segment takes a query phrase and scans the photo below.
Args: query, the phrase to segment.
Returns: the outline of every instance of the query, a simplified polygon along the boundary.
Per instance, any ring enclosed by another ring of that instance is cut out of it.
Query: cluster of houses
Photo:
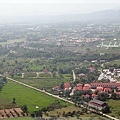
[[[101,73],[98,78],[99,82],[101,80],[109,80],[111,82],[117,82],[116,78],[120,78],[120,69],[114,69],[112,72],[108,69],[104,69],[102,73]]]
[[[88,102],[83,102],[83,104],[88,106],[89,107],[93,109],[98,110],[102,112],[109,112],[109,107],[107,103],[99,100],[97,100],[98,94],[95,93],[95,91],[97,91],[101,93],[106,93],[111,94],[109,93],[115,92],[118,98],[120,98],[120,82],[118,83],[98,83],[84,84],[85,85],[78,83],[80,84],[78,84],[74,87],[72,88],[69,82],[65,82],[64,84],[64,88],[65,92],[67,90],[71,91],[70,94],[70,96],[74,95],[74,92],[75,90],[80,91],[85,91],[90,90],[92,91],[92,95],[88,94],[83,95],[85,99],[86,98],[91,98],[89,97],[93,98]],[[60,92],[61,90],[60,91],[60,86],[56,86],[52,89]],[[113,91],[115,87],[116,89],[117,87],[118,91]]]
[[[107,93],[110,93],[115,92],[120,99],[120,82],[112,83],[102,83],[104,82],[96,83],[95,82],[90,84],[84,84],[84,85],[79,83],[79,85],[78,83],[75,87],[71,87],[71,86],[70,82],[65,82],[64,85],[64,90],[66,91],[67,90],[71,91],[70,96],[74,95],[74,91],[76,90],[77,91],[84,91],[91,90],[92,92],[92,98],[96,98],[97,96],[97,94],[95,94],[95,91]],[[57,91],[60,92],[61,91],[60,86],[56,86],[52,89]],[[86,96],[87,97],[89,97],[88,93]],[[118,91],[115,91],[115,87],[117,90]]]
[[[70,94],[69,93],[70,96],[74,95],[75,92],[73,91],[90,91],[88,90],[92,91],[92,94],[90,94],[82,95],[87,98],[88,98],[92,97],[93,99],[98,97],[98,93],[105,93],[110,96],[113,94],[111,93],[115,93],[117,98],[120,99],[120,82],[117,81],[117,78],[120,78],[120,69],[104,69],[101,73],[98,78],[98,82],[93,82],[89,84],[83,84],[79,83],[77,84],[73,87],[70,82],[65,82],[64,85],[64,91],[71,91],[69,92]],[[52,89],[59,92],[60,94],[61,90],[60,86],[56,86]],[[83,77],[86,76],[86,75],[82,73],[78,75],[81,76]],[[94,71],[94,67],[91,67],[90,70],[92,72]],[[74,77],[76,75],[73,75],[73,79]]]
[[[71,87],[71,86],[70,82],[65,82],[64,84],[64,88],[65,92],[67,90],[71,91],[70,94],[70,96],[74,95],[74,91],[87,91],[91,90],[92,91],[92,95],[88,94],[83,94],[84,98],[93,98],[87,103],[86,103],[88,107],[104,112],[108,112],[109,111],[109,107],[107,103],[103,102],[104,101],[97,100],[98,96],[98,93],[106,93],[109,97],[110,99],[113,92],[114,93],[116,94],[116,98],[119,99],[120,99],[120,82],[118,82],[116,78],[120,78],[120,69],[114,69],[112,70],[108,69],[104,69],[101,73],[98,78],[98,82],[94,82],[89,84],[76,84],[76,86],[75,87]],[[58,86],[56,86],[52,89],[60,91],[60,87]],[[86,75],[82,73],[80,74],[78,75],[80,76],[86,76]],[[89,69],[92,71],[94,71],[94,69]],[[106,81],[105,83],[105,80],[108,80],[108,82]],[[103,80],[104,82],[100,81]],[[103,110],[108,110],[106,111]]]

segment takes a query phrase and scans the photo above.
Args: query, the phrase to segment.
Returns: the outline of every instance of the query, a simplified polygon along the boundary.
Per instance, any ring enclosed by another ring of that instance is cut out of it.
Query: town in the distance
[[[0,24],[0,119],[7,119],[13,120],[19,118],[22,120],[34,120],[32,119],[41,120],[110,120],[120,120],[120,22],[108,22],[69,22],[37,24]]]

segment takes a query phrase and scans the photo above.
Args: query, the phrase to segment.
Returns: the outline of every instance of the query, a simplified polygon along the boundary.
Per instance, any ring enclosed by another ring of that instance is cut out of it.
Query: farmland
[[[44,73],[42,77],[42,75],[38,78],[28,77],[23,79],[22,80],[20,75],[20,77],[16,76],[13,78],[19,81],[27,84],[35,87],[40,89],[47,88],[45,89],[50,89],[57,85],[60,85],[62,82],[71,81],[72,76],[68,74],[69,75],[63,75],[63,77],[59,77],[59,76],[56,77],[46,76],[46,73],[44,76]]]
[[[82,84],[82,89],[85,84],[90,84],[93,82],[98,82],[98,78],[103,69],[116,68],[116,69],[120,68],[120,52],[119,44],[120,40],[118,36],[119,34],[119,26],[115,25],[95,25],[95,24],[90,27],[87,23],[82,25],[78,23],[70,24],[72,23],[66,25],[62,23],[58,25],[54,24],[45,26],[46,25],[20,25],[12,26],[8,31],[8,27],[3,26],[3,31],[0,44],[0,74],[26,84],[42,90],[46,91],[64,98],[69,99],[75,103],[81,101],[88,94],[90,97],[93,92],[90,89],[85,91],[83,90],[77,91],[77,84]],[[6,85],[1,82],[4,87],[1,87],[0,98],[0,109],[3,109],[7,107],[11,107],[21,106],[25,104],[28,106],[28,110],[31,114],[34,111],[44,108],[48,106],[52,103],[56,102],[56,99],[52,97],[28,88],[9,81]],[[115,102],[117,101],[107,99],[106,101],[110,105],[111,109],[110,115],[114,116],[118,116],[119,106],[118,108]],[[76,80],[73,81],[73,70],[76,75]],[[68,105],[70,104],[60,101],[61,105]],[[16,100],[16,104],[12,104],[13,98]],[[71,84],[66,89],[65,83]],[[85,101],[89,102],[88,98],[85,99]],[[119,80],[118,73],[116,79]],[[39,109],[34,108],[38,105]],[[73,92],[73,96],[69,95]],[[98,95],[102,94],[99,91]],[[118,44],[118,47],[114,46]],[[53,114],[51,111],[51,117]],[[113,35],[113,30],[115,31]],[[104,44],[102,47],[102,42]],[[74,89],[76,91],[71,91]],[[85,113],[85,118],[87,115]],[[109,29],[109,32],[106,30]],[[55,89],[51,88],[55,87]],[[96,99],[100,99],[99,97]]]
[[[120,100],[115,101],[117,100],[109,100],[108,102],[109,106],[111,106],[112,113],[111,111],[110,115],[115,116],[120,116],[120,105],[119,107],[120,103]]]
[[[14,39],[8,40],[5,42],[0,42],[0,45],[11,44],[15,43],[24,42],[25,40],[25,38],[20,38],[22,39]]]
[[[40,109],[44,107],[47,107],[49,104],[54,103],[56,99],[52,97],[36,91],[29,88],[27,88],[23,86],[17,84],[9,81],[3,88],[2,92],[0,94],[0,98],[3,98],[8,100],[12,102],[12,99],[15,98],[16,100],[17,105],[20,106],[26,104],[28,107],[28,111],[31,113],[37,109],[34,107],[39,106],[39,110]],[[65,105],[69,105],[70,104],[61,101],[60,100],[61,104]]]

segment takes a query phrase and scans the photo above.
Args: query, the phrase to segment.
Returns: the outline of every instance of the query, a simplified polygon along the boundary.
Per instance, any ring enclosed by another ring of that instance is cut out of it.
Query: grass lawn
[[[110,62],[109,61],[108,65],[114,65],[115,64],[120,65],[120,60],[115,60]]]
[[[120,100],[111,100],[113,99],[110,100],[107,102],[110,107],[111,111],[110,115],[113,116],[117,117],[120,116]]]
[[[77,112],[78,111],[82,111],[81,108],[73,106],[69,106],[64,108],[58,109],[56,109],[52,111],[48,112],[47,112],[49,116],[56,116],[60,115],[61,118],[64,111],[66,113],[75,111]],[[96,114],[92,113],[84,113],[78,117],[80,118],[78,119],[77,118],[76,116],[72,117],[68,116],[70,117],[65,119],[65,120],[80,120],[81,117],[82,119],[83,120],[90,120],[88,119],[92,118],[92,120],[101,120],[99,119],[100,117],[101,119],[102,120],[103,118],[103,120],[107,120],[107,119]],[[43,117],[45,118],[45,114]]]
[[[2,98],[7,99],[12,102],[13,98],[17,99],[16,100],[16,102],[19,106],[22,105],[26,104],[28,108],[28,111],[31,113],[37,109],[34,107],[39,106],[39,110],[40,109],[44,107],[46,107],[52,103],[54,103],[56,99],[57,98],[54,98],[52,97],[37,91],[31,89],[26,87],[10,81],[8,81],[8,82],[3,88],[0,94],[0,99]],[[69,103],[65,103],[65,102],[58,100],[62,103],[61,104],[65,105],[69,105]]]

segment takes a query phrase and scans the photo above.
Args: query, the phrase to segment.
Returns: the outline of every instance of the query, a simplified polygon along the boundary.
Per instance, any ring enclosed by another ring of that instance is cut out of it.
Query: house
[[[79,74],[79,77],[83,77],[87,76],[83,73]]]
[[[41,72],[46,73],[48,73],[48,71],[49,70],[45,69]]]
[[[89,86],[85,86],[84,85],[83,90],[90,90],[90,87]]]
[[[80,84],[77,84],[76,86],[76,90],[81,91],[82,90],[82,86],[84,85]]]
[[[83,94],[84,98],[90,98],[90,95],[88,94],[84,95]]]
[[[116,77],[120,77],[120,69],[114,69],[114,71],[113,72],[118,76]]]
[[[71,89],[71,86],[69,82],[65,82],[64,85],[64,89],[67,90]]]
[[[89,87],[90,89],[91,85],[89,84],[85,84],[84,87]]]
[[[108,106],[107,103],[104,102],[96,99],[92,99],[94,100],[90,100],[88,104],[88,106],[97,110],[100,110],[101,111]]]
[[[103,91],[104,88],[100,86],[99,86],[96,88],[99,92]]]
[[[83,88],[83,90],[90,90],[91,86],[90,84],[85,84]]]
[[[93,67],[91,67],[89,68],[90,72],[94,72],[95,70],[95,68]]]
[[[103,79],[107,79],[107,76],[103,73],[101,73],[98,78],[98,82],[99,81]]]
[[[100,82],[102,83],[91,83],[91,88],[93,88],[97,87],[95,88],[100,87],[105,87],[103,88],[107,87],[111,88],[120,87],[120,82],[118,83],[104,83]]]
[[[56,87],[52,88],[53,90],[60,91],[60,86],[54,86]]]
[[[109,72],[109,69],[104,69],[103,72],[105,73]]]
[[[97,63],[99,61],[97,60],[92,60],[91,62],[93,63]]]
[[[104,92],[112,92],[112,89],[110,88],[104,88]]]
[[[92,96],[93,99],[95,99],[99,96],[98,95],[93,93]]]
[[[116,97],[119,98],[120,98],[120,92],[116,92]]]
[[[120,87],[117,87],[118,91],[120,91]]]

